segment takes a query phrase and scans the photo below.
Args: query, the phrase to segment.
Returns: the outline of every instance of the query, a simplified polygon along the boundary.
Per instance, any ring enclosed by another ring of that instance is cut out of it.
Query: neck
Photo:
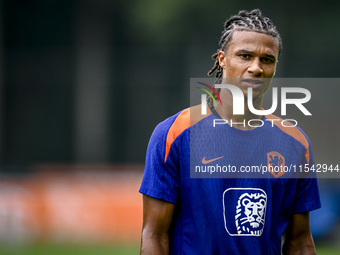
[[[221,89],[220,94],[221,102],[222,100],[222,105],[218,102],[214,107],[217,112],[221,117],[222,119],[226,120],[228,124],[235,128],[243,130],[250,130],[256,128],[256,125],[260,125],[260,122],[256,123],[254,120],[251,124],[251,126],[248,125],[248,121],[254,119],[261,119],[261,116],[254,114],[249,110],[247,101],[247,97],[245,97],[244,106],[244,115],[233,115],[233,98],[231,92],[227,89]],[[258,98],[253,98],[253,105],[255,109],[261,110],[262,108],[263,97]]]

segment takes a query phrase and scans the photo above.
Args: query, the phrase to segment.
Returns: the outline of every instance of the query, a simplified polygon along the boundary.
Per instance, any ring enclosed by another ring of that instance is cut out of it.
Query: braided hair
[[[232,40],[232,36],[234,31],[250,31],[262,33],[267,34],[272,36],[278,40],[279,48],[279,56],[282,49],[282,41],[280,35],[276,29],[272,22],[268,17],[264,17],[259,9],[255,9],[249,12],[245,11],[241,11],[236,15],[231,17],[225,22],[221,37],[219,43],[220,48],[218,49],[216,53],[212,55],[212,59],[215,60],[214,66],[212,68],[208,73],[208,77],[216,71],[215,76],[217,79],[215,84],[221,83],[222,79],[223,69],[219,64],[218,55],[219,51],[227,50],[227,47]],[[216,91],[219,93],[220,88]]]

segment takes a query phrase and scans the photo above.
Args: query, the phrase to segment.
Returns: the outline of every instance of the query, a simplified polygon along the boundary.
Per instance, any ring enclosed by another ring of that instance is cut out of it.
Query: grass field
[[[118,245],[80,244],[36,244],[37,245],[13,246],[0,246],[0,255],[61,255],[59,254],[68,255],[130,255],[139,254],[139,244],[127,245]],[[340,248],[333,246],[317,246],[317,255],[340,255]]]
[[[318,246],[317,249],[317,254],[320,255],[340,255],[340,247],[338,246]]]
[[[59,254],[68,255],[128,255],[139,254],[139,244],[127,245],[118,245],[120,244],[112,245],[88,244],[34,244],[36,245],[6,246],[0,246],[0,255],[61,255]]]

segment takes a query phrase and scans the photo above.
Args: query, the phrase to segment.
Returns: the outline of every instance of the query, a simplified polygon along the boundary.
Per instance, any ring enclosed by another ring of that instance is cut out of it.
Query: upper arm
[[[175,207],[175,204],[158,199],[145,195],[143,195],[143,223],[142,238],[141,253],[145,252],[145,254],[167,254],[169,251],[169,231],[171,224]]]
[[[309,221],[309,212],[302,213],[296,213],[292,215],[289,223],[285,232],[283,248],[283,254],[302,254],[307,255],[311,254],[316,254],[316,252],[313,240],[311,233]]]

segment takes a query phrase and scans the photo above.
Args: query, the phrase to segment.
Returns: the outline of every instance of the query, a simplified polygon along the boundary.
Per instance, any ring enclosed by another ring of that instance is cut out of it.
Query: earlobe
[[[226,62],[225,64],[226,55],[224,51],[219,51],[218,56],[219,63],[220,67],[223,67],[221,68],[225,69]]]

